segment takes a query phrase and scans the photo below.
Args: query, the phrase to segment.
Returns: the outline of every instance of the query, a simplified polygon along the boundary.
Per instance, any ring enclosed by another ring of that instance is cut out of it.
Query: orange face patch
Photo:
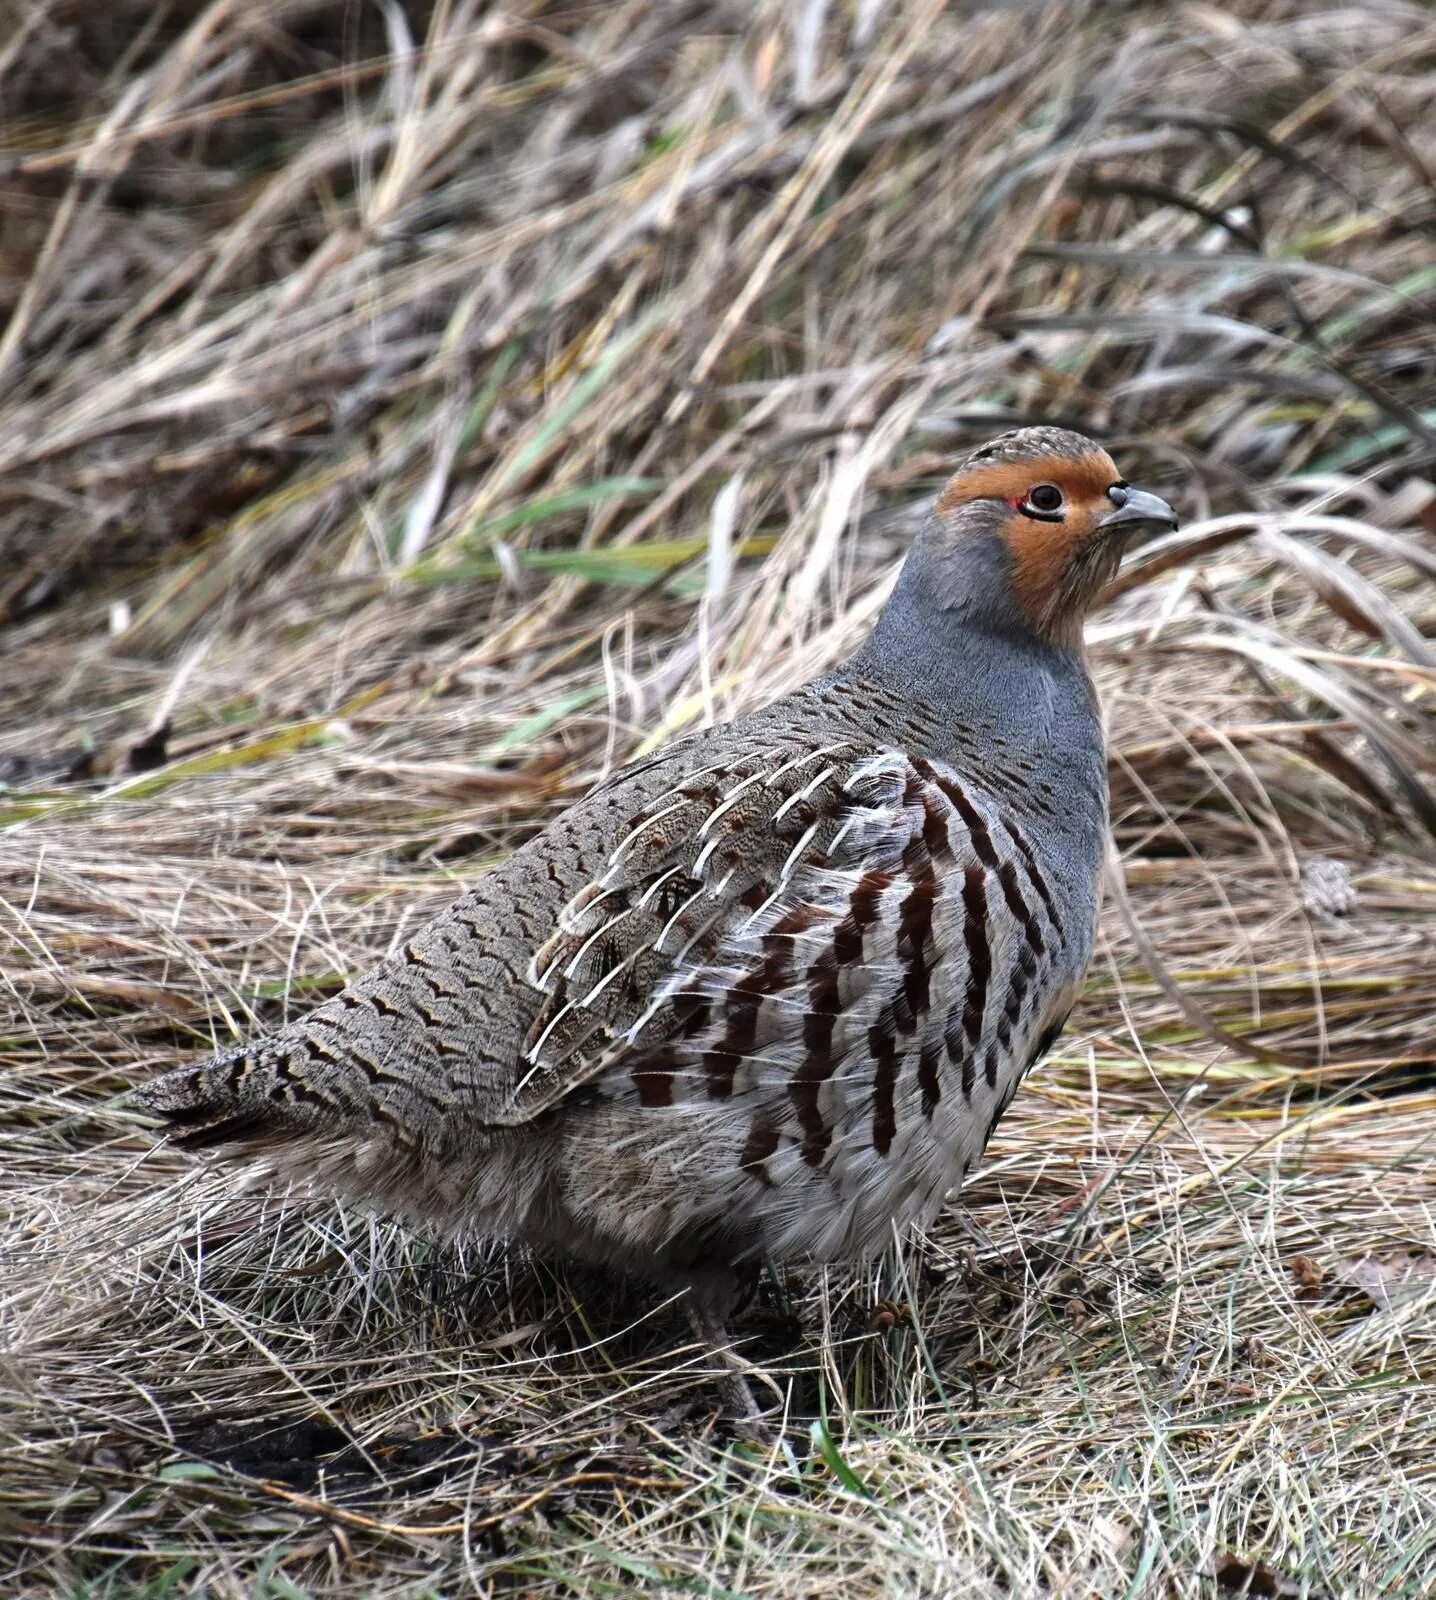
[[[977,500],[1005,502],[1011,510],[998,530],[1011,551],[1014,594],[1025,613],[1041,631],[1055,637],[1075,631],[1080,638],[1080,605],[1089,597],[1073,590],[1072,575],[1084,565],[1074,559],[1096,532],[1098,523],[1114,507],[1106,492],[1122,478],[1108,452],[1098,450],[1079,456],[1053,456],[981,466],[952,478],[935,504],[939,518]],[[1064,494],[1064,514],[1059,522],[1030,517],[1020,509],[1035,487],[1044,484],[1055,484]]]
[[[1002,499],[1017,507],[1037,484],[1054,483],[1063,490],[1072,508],[1085,502],[1093,507],[1108,505],[1106,491],[1122,478],[1109,454],[1102,449],[1080,456],[1051,456],[1022,461],[1005,461],[978,467],[952,477],[935,505],[939,514],[975,499]],[[1043,524],[1060,533],[1066,524]]]

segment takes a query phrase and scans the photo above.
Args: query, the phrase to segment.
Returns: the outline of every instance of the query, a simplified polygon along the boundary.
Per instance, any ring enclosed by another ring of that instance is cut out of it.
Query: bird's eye
[[[1065,503],[1063,492],[1057,485],[1049,483],[1041,483],[1031,489],[1021,507],[1026,514],[1045,520],[1060,520]]]

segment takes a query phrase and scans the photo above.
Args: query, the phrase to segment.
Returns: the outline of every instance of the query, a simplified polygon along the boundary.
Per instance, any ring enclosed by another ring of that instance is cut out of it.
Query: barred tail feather
[[[279,1040],[269,1039],[233,1048],[208,1060],[173,1070],[137,1091],[132,1101],[140,1109],[163,1119],[163,1129],[172,1144],[189,1151],[224,1147],[255,1152],[314,1133],[318,1120],[317,1107],[295,1096],[286,1069],[286,1052]]]
[[[171,1144],[189,1150],[210,1151],[251,1166],[267,1178],[299,1183],[420,1223],[438,1223],[455,1232],[503,1233],[513,1214],[531,1210],[553,1177],[542,1146],[526,1145],[518,1165],[496,1157],[495,1145],[481,1126],[465,1127],[461,1140],[448,1139],[432,1114],[424,1125],[416,1121],[403,1079],[384,1080],[397,1096],[393,1105],[371,1092],[378,1086],[322,1050],[303,1025],[165,1074],[134,1093],[133,1104],[160,1119]]]

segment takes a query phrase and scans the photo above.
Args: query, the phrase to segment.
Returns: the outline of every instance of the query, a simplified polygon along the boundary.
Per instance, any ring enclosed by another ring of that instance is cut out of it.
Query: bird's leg
[[[690,1295],[686,1303],[687,1314],[697,1339],[722,1369],[717,1380],[725,1411],[745,1430],[761,1426],[762,1414],[748,1381],[752,1366],[732,1349],[724,1321],[712,1304]]]
[[[722,1369],[718,1378],[718,1385],[725,1409],[740,1431],[749,1437],[762,1441],[768,1437],[765,1415],[757,1403],[748,1379],[755,1374],[778,1393],[776,1385],[753,1365],[733,1350],[726,1325],[727,1316],[740,1296],[738,1275],[728,1272],[706,1273],[693,1279],[685,1303],[688,1318],[697,1338]]]

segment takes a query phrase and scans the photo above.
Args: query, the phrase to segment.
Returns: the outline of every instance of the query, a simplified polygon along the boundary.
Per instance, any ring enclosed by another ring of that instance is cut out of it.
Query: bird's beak
[[[1172,507],[1159,496],[1139,489],[1128,488],[1126,502],[1116,507],[1100,520],[1098,526],[1103,529],[1129,534],[1145,529],[1171,531],[1178,527],[1178,518]]]

